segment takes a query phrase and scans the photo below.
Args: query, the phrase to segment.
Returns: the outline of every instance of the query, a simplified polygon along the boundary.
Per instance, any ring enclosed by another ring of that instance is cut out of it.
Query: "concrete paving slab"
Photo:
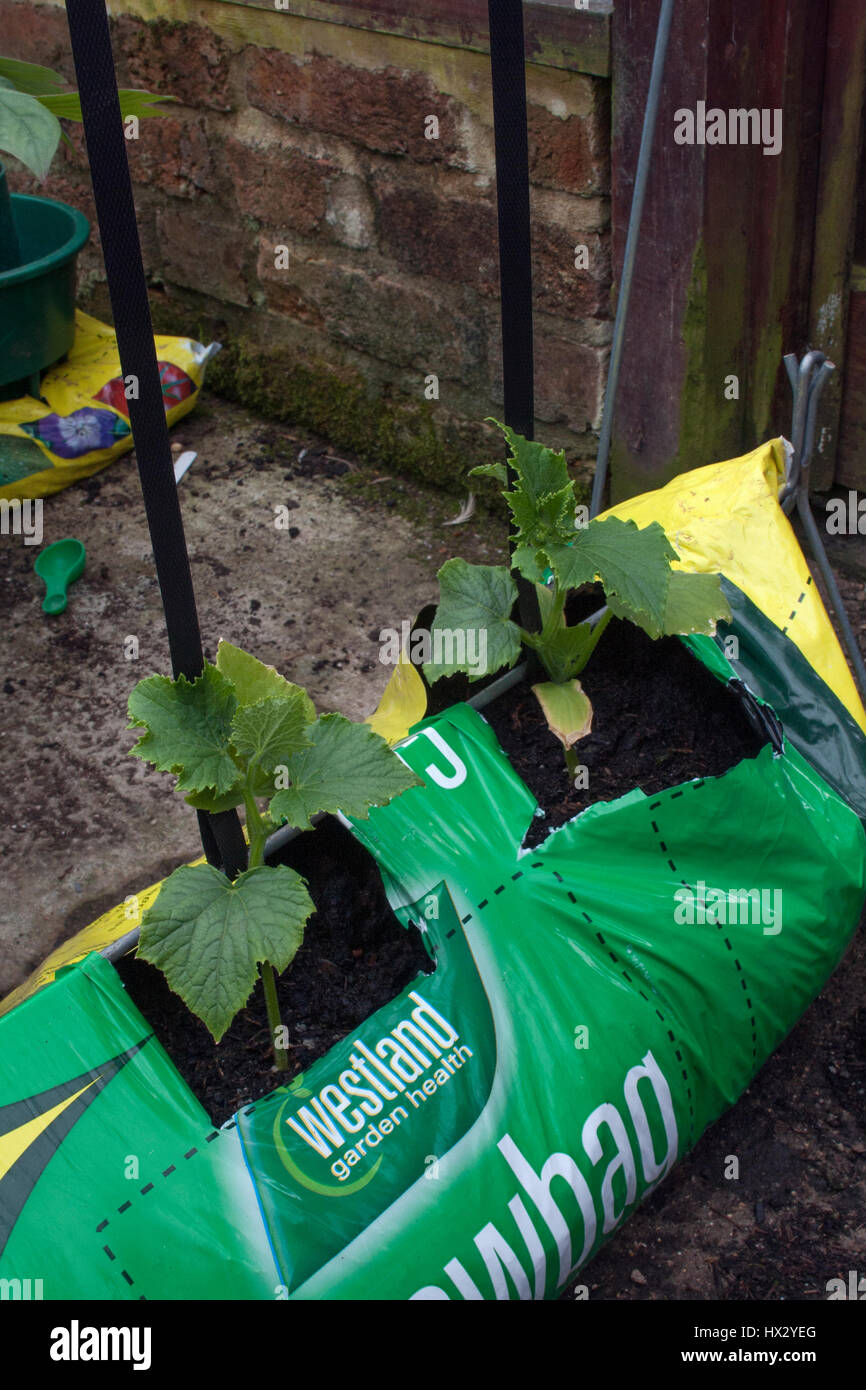
[[[0,904],[0,997],[22,980],[56,945],[104,911],[200,852],[196,816],[171,789],[171,780],[126,755],[136,738],[126,731],[126,699],[137,679],[155,672],[169,673],[168,647],[135,461],[128,454],[101,473],[43,502],[43,545],[73,535],[87,547],[87,566],[62,615],[45,617],[40,607],[44,589],[32,569],[39,548],[14,535],[0,536],[2,631],[0,670],[0,769],[6,804],[0,840],[3,888]],[[453,497],[364,470],[351,458],[333,460],[323,442],[270,424],[206,394],[194,413],[176,426],[172,437],[199,455],[179,487],[206,654],[213,658],[220,636],[242,646],[307,688],[320,711],[336,709],[356,720],[373,711],[391,670],[379,662],[379,629],[398,626],[436,596],[435,571],[455,551],[475,560],[494,560],[505,530],[481,518],[452,529],[442,524],[458,510]],[[138,660],[128,659],[131,636],[138,641]]]

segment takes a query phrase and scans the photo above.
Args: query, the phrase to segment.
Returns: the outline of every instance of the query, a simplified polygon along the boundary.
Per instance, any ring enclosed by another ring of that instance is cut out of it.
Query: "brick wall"
[[[112,3],[112,34],[120,85],[173,94],[179,101],[167,118],[142,122],[139,138],[128,143],[144,255],[158,320],[163,307],[262,354],[280,349],[284,360],[318,361],[361,379],[372,397],[424,400],[426,376],[439,377],[439,400],[428,407],[439,431],[478,421],[501,406],[495,185],[488,57],[475,49],[381,33],[220,0],[171,0],[171,17],[147,20],[134,12],[139,0]],[[609,202],[609,86],[606,77],[558,67],[550,59],[527,67],[533,215],[538,432],[579,460],[594,455],[610,329]],[[58,68],[73,79],[65,12],[59,5],[0,0],[0,51]],[[81,129],[74,126],[43,191],[70,202],[94,218]],[[96,229],[84,259],[82,289],[96,295],[103,274]],[[588,269],[575,269],[576,245],[588,247]],[[14,189],[32,191],[22,173],[10,173]],[[431,115],[438,119],[438,139],[425,138]],[[140,0],[149,14],[161,7],[155,0]]]

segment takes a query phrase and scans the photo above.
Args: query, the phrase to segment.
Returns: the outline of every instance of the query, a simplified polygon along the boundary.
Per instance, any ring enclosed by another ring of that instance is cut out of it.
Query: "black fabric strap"
[[[498,213],[504,412],[505,423],[529,440],[534,437],[534,381],[530,196],[523,13],[523,0],[488,0]],[[518,575],[518,608],[522,625],[526,630],[537,630],[541,624],[534,587]],[[513,480],[513,470],[508,466],[509,483]]]
[[[527,438],[534,437],[532,288],[529,174],[523,16],[522,0],[488,0],[498,211],[504,403],[505,423]]]
[[[165,414],[121,115],[105,0],[67,0],[66,6],[96,208],[122,373],[137,379],[137,395],[128,400],[130,422],[166,622],[173,674],[193,679],[203,670],[202,645]],[[236,812],[214,818],[198,814],[204,849],[210,862],[219,862],[232,874],[244,865],[246,853],[238,860],[240,825]]]

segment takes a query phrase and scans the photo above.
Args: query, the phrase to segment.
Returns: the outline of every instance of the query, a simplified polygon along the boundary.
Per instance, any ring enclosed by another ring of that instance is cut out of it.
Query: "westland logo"
[[[459,1035],[447,1019],[414,990],[407,997],[415,1005],[410,1014],[371,1047],[359,1037],[353,1040],[349,1066],[286,1119],[283,1113],[294,1098],[290,1095],[281,1107],[273,1130],[277,1149],[283,1164],[302,1185],[325,1196],[342,1195],[357,1191],[374,1177],[383,1157],[378,1154],[370,1170],[350,1184],[351,1170],[410,1119],[412,1110],[422,1109],[474,1055],[469,1046],[459,1044]],[[323,1159],[330,1159],[329,1170],[339,1183],[337,1187],[319,1182],[303,1172],[285,1145],[284,1125]]]
[[[701,145],[762,145],[764,156],[778,156],[782,147],[782,109],[735,109],[707,108],[705,101],[698,101],[695,110],[680,108],[674,114],[674,139],[676,144]]]
[[[679,925],[762,925],[764,935],[778,935],[782,929],[782,889],[707,889],[705,881],[699,880],[695,890],[687,886],[676,889],[673,896],[675,901],[674,920]]]

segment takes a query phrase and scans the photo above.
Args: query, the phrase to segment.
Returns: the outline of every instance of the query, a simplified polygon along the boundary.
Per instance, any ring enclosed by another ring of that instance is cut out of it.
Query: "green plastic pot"
[[[36,196],[12,194],[9,201],[14,229],[24,263],[0,273],[0,400],[22,393],[20,388],[38,391],[38,374],[68,353],[75,337],[75,275],[77,255],[89,237],[90,225],[87,218],[76,209],[62,202]],[[0,185],[6,182],[0,165]]]

